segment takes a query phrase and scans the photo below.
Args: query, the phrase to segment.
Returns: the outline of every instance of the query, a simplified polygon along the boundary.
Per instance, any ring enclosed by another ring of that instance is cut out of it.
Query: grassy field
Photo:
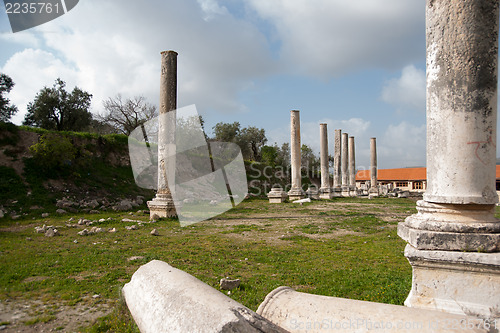
[[[339,198],[327,201],[322,200],[304,204],[272,204],[260,199],[246,200],[235,208],[213,219],[182,228],[176,220],[168,219],[148,224],[148,215],[141,213],[104,213],[96,215],[77,214],[12,221],[8,218],[0,219],[0,313],[4,313],[0,325],[6,325],[6,331],[38,331],[42,328],[73,332],[138,332],[120,297],[120,290],[139,266],[155,259],[161,260],[189,273],[217,289],[221,277],[240,278],[242,282],[239,288],[231,293],[230,297],[255,310],[269,292],[279,286],[286,285],[303,292],[402,305],[410,289],[412,269],[403,255],[405,244],[396,234],[396,224],[415,211],[415,202],[407,199],[372,199]],[[77,226],[76,221],[81,217],[96,221],[93,225],[104,229],[117,228],[117,233],[104,232],[87,236],[77,235],[85,226]],[[55,225],[61,236],[49,237],[34,232],[34,226]],[[124,227],[138,224],[138,230],[128,230]],[[153,227],[159,231],[159,236],[149,235]],[[18,315],[10,319],[4,317],[17,311]],[[121,222],[123,218],[145,222]]]

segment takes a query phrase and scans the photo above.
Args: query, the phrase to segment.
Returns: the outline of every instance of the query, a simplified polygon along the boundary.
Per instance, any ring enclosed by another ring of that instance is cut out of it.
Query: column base
[[[463,205],[441,204],[430,203],[423,200],[417,201],[417,209],[418,213],[407,217],[404,222],[398,224],[398,235],[404,240],[416,249],[422,250],[493,252],[500,252],[500,221],[494,217],[494,205]]]
[[[328,187],[324,187],[319,189],[319,198],[322,199],[331,199],[333,196],[332,189]]]
[[[349,197],[350,195],[350,188],[347,186],[343,186],[341,189],[341,196],[344,197]]]
[[[147,202],[148,207],[150,211],[150,219],[176,217],[177,215],[175,207],[174,202],[170,194],[157,194],[153,200]]]
[[[405,249],[405,255],[412,266],[413,271],[412,288],[409,295],[404,304],[408,307],[435,310],[456,314],[472,316],[490,320],[500,318],[500,253],[481,253],[446,251],[435,251],[419,250],[408,244]]]
[[[335,187],[331,189],[333,190],[332,191],[333,197],[342,197],[342,189],[339,187]]]
[[[305,192],[300,188],[292,188],[288,193],[288,197],[290,201],[299,200],[305,198]]]
[[[269,203],[281,203],[285,202],[287,197],[287,193],[280,188],[272,188],[270,192],[267,195],[269,199]]]

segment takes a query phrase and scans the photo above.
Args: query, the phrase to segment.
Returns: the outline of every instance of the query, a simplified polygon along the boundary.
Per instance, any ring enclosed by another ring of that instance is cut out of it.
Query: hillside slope
[[[133,203],[132,208],[142,201],[152,199],[154,191],[139,188],[134,181],[128,153],[127,137],[122,135],[106,135],[102,136],[86,133],[64,132],[54,132],[0,123],[0,209],[5,215],[16,216],[53,212],[60,208],[74,212],[101,209],[110,209],[123,201]],[[65,203],[58,204],[63,198]]]

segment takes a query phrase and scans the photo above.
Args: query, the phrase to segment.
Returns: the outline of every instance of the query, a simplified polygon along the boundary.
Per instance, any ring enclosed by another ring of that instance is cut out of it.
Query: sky
[[[102,101],[120,94],[126,98],[142,95],[153,105],[159,105],[160,52],[166,50],[178,51],[178,108],[194,104],[205,120],[205,127],[209,135],[217,122],[239,122],[242,127],[253,126],[264,128],[270,145],[290,142],[290,110],[300,110],[302,143],[309,145],[319,155],[319,123],[328,123],[329,153],[333,155],[334,128],[355,137],[357,169],[369,169],[369,142],[371,137],[377,137],[378,168],[425,166],[425,4],[420,0],[181,0],[152,0],[142,1],[120,0],[80,0],[77,6],[57,19],[25,31],[13,33],[4,8],[0,7],[0,71],[13,79],[15,86],[7,96],[20,110],[11,121],[20,125],[26,112],[26,106],[44,86],[51,87],[58,77],[67,83],[68,91],[77,86],[93,95],[91,111],[95,114],[104,112]]]

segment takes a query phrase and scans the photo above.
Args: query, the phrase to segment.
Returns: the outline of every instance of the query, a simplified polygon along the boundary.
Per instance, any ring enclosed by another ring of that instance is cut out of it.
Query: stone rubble
[[[240,279],[236,279],[232,280],[228,278],[230,277],[225,277],[227,278],[222,278],[220,281],[220,288],[223,290],[232,290],[236,288],[240,285],[241,281]]]

